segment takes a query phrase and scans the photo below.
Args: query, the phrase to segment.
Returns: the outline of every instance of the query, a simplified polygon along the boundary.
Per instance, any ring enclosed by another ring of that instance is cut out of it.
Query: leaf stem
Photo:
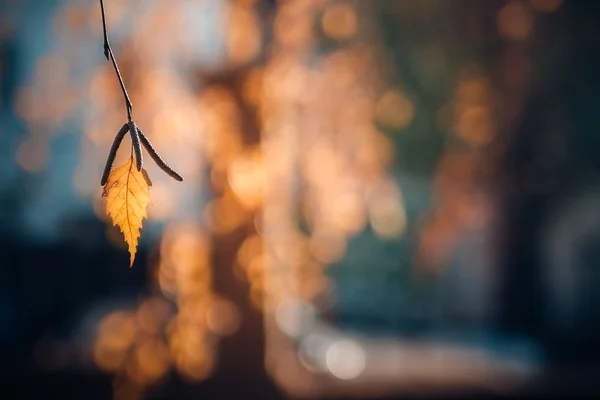
[[[128,121],[132,121],[132,104],[129,97],[124,83],[121,75],[115,58],[111,47],[108,38],[106,22],[104,6],[104,1],[100,0],[102,18],[104,41],[104,54],[107,60],[111,60],[120,84],[124,98],[126,106],[128,117]]]

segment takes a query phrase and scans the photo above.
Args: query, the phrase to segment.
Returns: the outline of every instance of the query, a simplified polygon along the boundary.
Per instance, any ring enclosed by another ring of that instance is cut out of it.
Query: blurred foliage
[[[487,332],[499,327],[535,335],[544,329],[541,275],[568,301],[578,297],[560,284],[568,262],[543,261],[537,243],[560,234],[543,224],[556,220],[568,227],[574,217],[562,210],[566,198],[576,198],[579,183],[569,175],[597,173],[597,83],[594,52],[597,6],[560,0],[420,1],[299,0],[277,1],[240,0],[137,3],[125,0],[106,3],[112,42],[139,121],[157,148],[187,180],[179,186],[147,168],[153,179],[147,225],[153,233],[140,242],[140,254],[146,268],[125,291],[131,298],[103,308],[84,324],[96,333],[86,338],[94,366],[114,376],[114,398],[139,399],[149,387],[159,387],[175,370],[185,381],[198,382],[222,374],[265,368],[274,379],[300,389],[312,383],[295,377],[298,368],[317,368],[304,359],[290,364],[284,354],[302,357],[272,333],[279,330],[295,340],[318,324],[373,336],[446,331]],[[2,232],[24,242],[66,243],[68,248],[105,253],[93,265],[112,268],[126,253],[117,230],[101,228],[107,220],[97,184],[106,150],[124,115],[118,87],[102,53],[99,7],[96,1],[62,1],[31,19],[53,17],[30,34],[17,24],[2,24],[1,41],[0,219]],[[343,339],[320,348],[323,369],[335,378],[353,380],[369,365],[369,357],[343,358],[348,349],[362,355],[363,345]],[[14,59],[18,56],[29,64],[27,74]],[[113,299],[108,283],[99,299]],[[57,294],[40,291],[39,303]],[[12,310],[1,321],[16,321]],[[73,263],[58,267],[73,273]]]

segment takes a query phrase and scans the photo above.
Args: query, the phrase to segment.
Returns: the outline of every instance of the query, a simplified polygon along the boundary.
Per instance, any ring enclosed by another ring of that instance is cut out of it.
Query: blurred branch
[[[128,121],[132,121],[132,104],[129,97],[121,75],[117,64],[111,47],[109,43],[107,31],[104,4],[103,0],[100,0],[103,27],[104,43],[104,54],[107,60],[111,60],[119,81],[122,90],[126,105],[128,117]]]

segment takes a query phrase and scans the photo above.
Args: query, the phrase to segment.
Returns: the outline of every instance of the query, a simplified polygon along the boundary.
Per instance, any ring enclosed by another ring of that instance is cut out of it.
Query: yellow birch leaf
[[[149,191],[151,182],[145,170],[138,171],[135,167],[135,162],[132,156],[126,163],[111,171],[106,184],[103,190],[102,196],[106,198],[106,213],[112,218],[113,226],[118,225],[123,233],[125,242],[127,243],[130,255],[130,267],[132,267],[134,260],[143,219],[147,217],[147,207],[151,202]]]

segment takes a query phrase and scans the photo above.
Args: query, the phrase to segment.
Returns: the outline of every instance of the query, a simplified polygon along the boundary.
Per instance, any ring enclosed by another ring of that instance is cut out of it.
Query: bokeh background
[[[599,393],[600,329],[600,76],[600,2],[565,0],[105,0],[109,37],[134,106],[132,115],[163,158],[186,179],[182,184],[169,178],[146,157],[152,200],[133,269],[121,234],[105,214],[99,181],[112,139],[127,116],[113,67],[103,56],[100,5],[96,0],[1,0],[0,5],[0,381],[6,398],[165,399],[268,399],[465,397]],[[128,157],[130,142],[125,139],[116,166]]]

